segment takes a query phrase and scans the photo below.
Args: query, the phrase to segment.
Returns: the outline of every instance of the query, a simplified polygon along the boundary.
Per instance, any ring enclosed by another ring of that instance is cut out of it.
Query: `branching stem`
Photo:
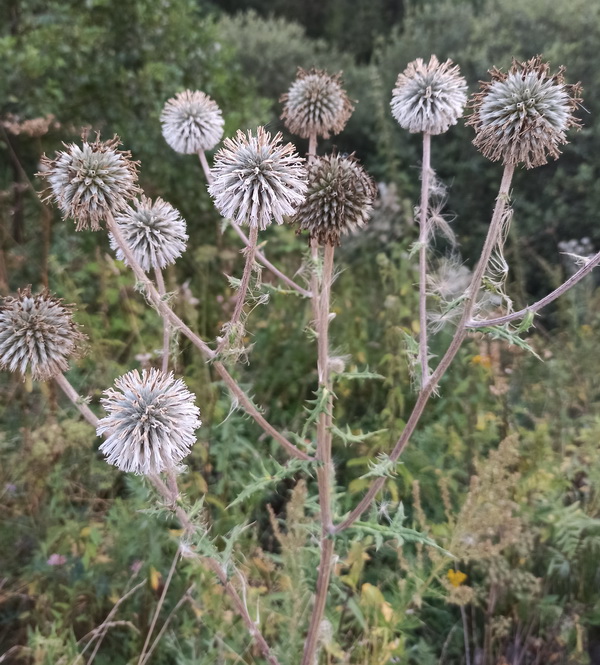
[[[429,217],[428,213],[429,201],[429,191],[431,171],[430,166],[431,142],[431,135],[425,131],[423,135],[423,145],[420,210],[419,221],[420,226],[419,241],[419,321],[420,325],[419,338],[419,352],[421,371],[421,390],[425,387],[429,379],[427,320],[427,299],[426,294],[427,286],[426,282],[427,276],[427,252],[429,240]]]
[[[53,377],[56,383],[79,411],[83,417],[92,427],[96,428],[98,424],[99,419],[87,405],[81,396],[77,392],[63,374],[56,375],[58,376]]]
[[[162,362],[162,372],[167,373],[169,364],[170,346],[170,325],[166,318],[162,317],[163,323],[163,339]],[[166,295],[165,283],[161,269],[157,267],[154,271],[158,291],[162,298],[164,299]]]

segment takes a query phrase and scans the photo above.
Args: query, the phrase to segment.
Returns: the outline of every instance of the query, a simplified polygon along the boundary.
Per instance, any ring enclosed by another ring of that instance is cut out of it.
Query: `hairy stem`
[[[314,130],[309,136],[308,151],[307,156],[307,160],[309,163],[316,158],[317,142],[317,134]]]
[[[176,315],[159,293],[136,260],[120,230],[113,218],[110,215],[107,219],[107,225],[139,282],[144,286],[146,294],[161,316],[168,320],[175,328],[180,330],[203,354],[208,360],[214,360],[216,353]],[[266,420],[233,378],[221,362],[215,361],[213,366],[237,400],[251,417],[270,435],[284,447],[289,454],[299,459],[308,460],[313,459],[298,448],[266,421]]]
[[[255,254],[255,258],[260,263],[279,279],[292,289],[304,297],[309,298],[313,295],[286,275],[270,262],[260,250],[256,249]],[[205,176],[207,183],[211,185],[213,177],[204,152],[200,151],[198,154]],[[246,246],[249,246],[250,240],[238,224],[233,220],[228,220],[235,232]]]
[[[427,274],[427,253],[429,238],[428,218],[429,188],[431,172],[430,167],[431,141],[431,135],[425,131],[423,135],[423,149],[421,183],[420,215],[419,220],[420,227],[419,240],[419,320],[420,324],[419,339],[419,352],[421,371],[421,390],[426,385],[429,379],[427,320],[426,284]]]
[[[163,338],[162,361],[162,372],[167,373],[169,364],[170,338],[170,324],[163,316]],[[166,289],[162,271],[157,267],[154,271],[158,291],[163,300],[166,295]]]
[[[329,361],[329,340],[328,331],[330,316],[330,299],[333,271],[334,245],[325,244],[321,283],[314,309],[316,316],[316,327],[318,346],[318,369],[319,389],[327,392],[326,404],[323,412],[319,414],[317,429],[317,476],[321,517],[321,526],[320,559],[315,600],[305,644],[302,665],[312,665],[318,641],[319,629],[324,614],[328,592],[334,549],[331,497],[332,489],[331,484],[334,473],[332,462],[332,436],[331,432],[333,400]]]
[[[535,303],[524,308],[516,312],[495,318],[484,320],[471,320],[467,322],[466,327],[472,329],[495,325],[499,325],[523,318],[529,314],[534,314],[561,296],[573,287],[591,272],[596,267],[600,264],[600,251],[584,263],[586,264],[562,284],[549,294]]]
[[[77,392],[63,374],[59,374],[54,377],[55,381],[65,394],[79,411],[83,417],[92,427],[96,428],[98,424],[99,419],[87,405],[81,396]]]
[[[258,226],[254,225],[250,227],[250,234],[249,243],[245,251],[246,257],[244,269],[237,295],[236,303],[232,317],[230,321],[224,328],[224,336],[216,351],[217,355],[228,345],[229,339],[229,333],[234,331],[242,316],[247,293],[254,264],[258,235]]]
[[[397,461],[409,441],[419,422],[427,402],[437,387],[440,380],[447,370],[457,353],[468,333],[467,323],[471,318],[483,277],[493,251],[502,231],[503,219],[508,204],[510,185],[514,171],[514,165],[506,165],[504,171],[492,218],[480,259],[475,269],[467,293],[463,312],[455,334],[445,354],[432,374],[428,383],[422,387],[412,412],[403,431],[389,456],[392,462]],[[370,505],[373,499],[382,488],[387,480],[384,476],[375,480],[356,508],[334,529],[337,534],[352,525]]]

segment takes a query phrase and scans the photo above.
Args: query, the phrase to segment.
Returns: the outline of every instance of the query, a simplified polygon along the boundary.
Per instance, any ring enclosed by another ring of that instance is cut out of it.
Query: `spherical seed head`
[[[102,405],[108,414],[98,422],[97,432],[99,436],[106,434],[106,439],[100,448],[109,464],[113,464],[123,471],[132,472],[139,475],[156,474],[175,467],[190,451],[195,441],[195,430],[200,427],[199,410],[194,404],[195,396],[189,392],[181,379],[174,379],[172,372],[168,375],[157,369],[153,368],[149,370],[142,370],[141,377],[137,369],[122,376],[115,381],[115,389],[111,388],[105,391]]]
[[[408,64],[403,73],[399,74],[392,95],[391,106],[392,114],[401,127],[412,133],[428,133],[434,135],[443,133],[461,117],[467,100],[466,92],[467,86],[465,79],[459,74],[459,67],[450,60],[440,63],[435,55],[431,55],[428,65],[420,58]]]
[[[177,152],[185,154],[192,154],[213,149],[222,138],[224,122],[221,111],[216,103],[203,92],[186,90],[166,102],[161,115],[162,133],[169,146]]]
[[[474,111],[466,123],[474,127],[476,134],[473,143],[484,155],[493,161],[502,161],[505,165],[522,163],[528,168],[546,164],[549,156],[555,159],[561,154],[558,146],[567,143],[566,132],[570,127],[580,127],[580,121],[572,114],[580,104],[580,84],[567,85],[564,81],[562,66],[554,76],[549,73],[549,63],[543,63],[539,55],[526,62],[514,61],[508,73],[504,73],[495,68],[490,70],[491,81],[481,83],[481,91],[474,95],[471,104]]]
[[[140,200],[135,200],[135,207],[128,206],[123,212],[114,218],[124,236],[137,261],[145,271],[155,268],[161,269],[173,263],[185,250],[188,237],[186,233],[186,224],[179,212],[168,203],[158,197],[154,202],[143,195]],[[109,234],[111,247],[115,250],[119,260],[127,261],[112,234]]]
[[[302,230],[308,230],[311,238],[315,239],[321,244],[340,245],[340,235],[365,226],[369,218],[377,191],[375,184],[353,157],[342,157],[338,155],[330,155],[314,159],[308,166],[308,189],[306,199],[300,206],[294,219]]]
[[[45,199],[54,199],[65,217],[73,217],[76,221],[76,230],[88,229],[99,230],[100,222],[108,216],[125,208],[127,201],[135,197],[141,191],[137,185],[137,163],[132,161],[130,152],[117,150],[120,140],[116,136],[111,140],[102,143],[97,136],[95,143],[84,141],[81,147],[74,144],[65,145],[66,151],[58,151],[55,158],[42,157],[42,174],[47,180],[51,189]]]
[[[67,370],[70,358],[79,355],[85,338],[72,318],[72,306],[66,305],[46,290],[33,296],[30,286],[23,290],[19,290],[17,297],[5,297],[0,308],[0,367],[12,372],[19,371],[25,379],[28,370],[34,380],[47,380]]]
[[[284,105],[284,110],[281,116],[290,132],[304,138],[308,138],[313,134],[326,138],[333,134],[339,134],[345,126],[354,108],[341,84],[341,73],[331,76],[327,72],[312,68],[309,72],[299,68],[297,77],[286,94],[279,99]]]
[[[280,132],[272,139],[270,134],[259,126],[254,137],[250,130],[246,135],[239,130],[235,139],[225,138],[224,146],[216,155],[212,171],[213,181],[209,189],[217,208],[224,217],[232,219],[238,223],[265,229],[273,220],[280,224],[284,222],[284,216],[292,215],[304,198],[306,187],[306,173],[303,160],[299,157],[291,143],[281,145],[282,136]]]

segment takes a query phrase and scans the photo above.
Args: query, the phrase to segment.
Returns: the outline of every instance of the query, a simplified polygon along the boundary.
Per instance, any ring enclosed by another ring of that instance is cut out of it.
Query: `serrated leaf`
[[[419,531],[405,527],[392,525],[387,526],[376,523],[369,523],[357,521],[348,529],[357,530],[375,537],[379,536],[385,538],[396,540],[401,544],[408,542],[420,543],[427,546],[432,547],[447,556],[454,559],[454,555],[438,545],[435,541]]]
[[[346,445],[353,443],[361,443],[371,437],[389,431],[386,429],[382,429],[370,432],[353,434],[348,425],[347,425],[345,430],[340,430],[337,426],[333,425],[330,429],[333,435],[339,438]]]
[[[526,341],[520,338],[519,333],[519,329],[512,328],[507,324],[502,325],[492,326],[479,328],[480,332],[490,335],[493,339],[505,341],[512,345],[514,345],[530,353],[539,360],[543,360],[540,357]]]

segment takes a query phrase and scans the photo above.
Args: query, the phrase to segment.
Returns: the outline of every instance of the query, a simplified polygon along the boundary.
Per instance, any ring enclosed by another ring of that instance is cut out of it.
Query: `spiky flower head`
[[[195,441],[195,430],[200,427],[199,410],[194,404],[195,397],[186,387],[183,381],[152,367],[142,371],[141,377],[137,370],[130,371],[115,381],[115,388],[107,389],[101,403],[108,414],[98,422],[97,432],[99,436],[106,434],[106,439],[100,447],[108,462],[127,472],[138,474],[157,474],[165,470],[174,468],[190,451]]]
[[[427,64],[420,58],[410,62],[404,71],[399,74],[392,95],[391,106],[392,114],[401,127],[412,133],[427,133],[436,135],[446,132],[450,126],[455,124],[463,112],[467,99],[467,83],[460,73],[459,67],[450,60],[440,63],[434,54]]]
[[[173,263],[185,250],[188,237],[186,233],[186,224],[179,212],[168,203],[159,198],[154,201],[142,195],[141,199],[135,201],[135,207],[128,206],[123,212],[114,218],[124,236],[137,261],[146,272],[155,267],[161,269]],[[115,250],[119,260],[127,261],[112,234],[109,234],[111,247]]]
[[[539,55],[525,62],[514,61],[511,68],[506,74],[495,68],[490,71],[491,81],[481,83],[481,91],[474,95],[471,104],[474,112],[466,123],[474,127],[476,134],[473,144],[490,160],[514,165],[522,163],[528,168],[546,164],[549,156],[555,159],[560,155],[559,145],[567,144],[566,131],[571,127],[580,127],[580,121],[572,114],[580,103],[580,84],[569,85],[564,82],[564,68],[560,67],[556,74],[550,75],[549,63],[543,63]]]
[[[341,235],[366,225],[370,216],[377,191],[376,185],[352,156],[343,157],[337,154],[317,158],[308,165],[308,189],[305,201],[300,205],[294,219],[302,230],[308,230],[311,238],[315,239],[321,244],[339,245]]]
[[[185,154],[191,154],[213,149],[222,138],[224,122],[221,111],[218,106],[211,98],[201,91],[195,91],[185,90],[167,101],[160,116],[163,136],[170,147],[177,152]]]
[[[47,179],[50,189],[46,199],[54,199],[65,217],[70,217],[76,220],[76,230],[88,229],[99,230],[101,221],[126,207],[127,201],[133,198],[141,191],[137,185],[137,162],[132,162],[130,152],[117,150],[120,140],[116,135],[112,140],[101,142],[98,135],[93,143],[84,140],[81,147],[75,144],[65,144],[66,150],[57,152],[54,160],[43,156],[41,175]]]
[[[47,290],[33,296],[31,286],[19,291],[17,297],[5,297],[0,308],[0,367],[13,372],[18,371],[25,377],[28,371],[34,380],[46,380],[67,370],[70,358],[79,354],[85,338],[72,317],[72,306],[66,305]]]
[[[306,189],[306,174],[303,160],[299,157],[291,143],[281,146],[282,136],[279,132],[274,138],[262,127],[258,127],[255,137],[250,130],[245,134],[238,130],[236,137],[225,139],[224,146],[216,155],[212,171],[213,181],[209,189],[218,210],[225,217],[250,226],[257,226],[263,231],[273,220],[281,224],[286,216],[292,215],[303,200]]]
[[[338,134],[343,130],[354,108],[341,84],[341,73],[330,75],[324,71],[313,68],[308,72],[299,67],[296,80],[292,84],[288,92],[279,99],[284,105],[284,110],[281,116],[290,132],[304,138],[308,138],[313,134],[329,139],[330,134]]]

